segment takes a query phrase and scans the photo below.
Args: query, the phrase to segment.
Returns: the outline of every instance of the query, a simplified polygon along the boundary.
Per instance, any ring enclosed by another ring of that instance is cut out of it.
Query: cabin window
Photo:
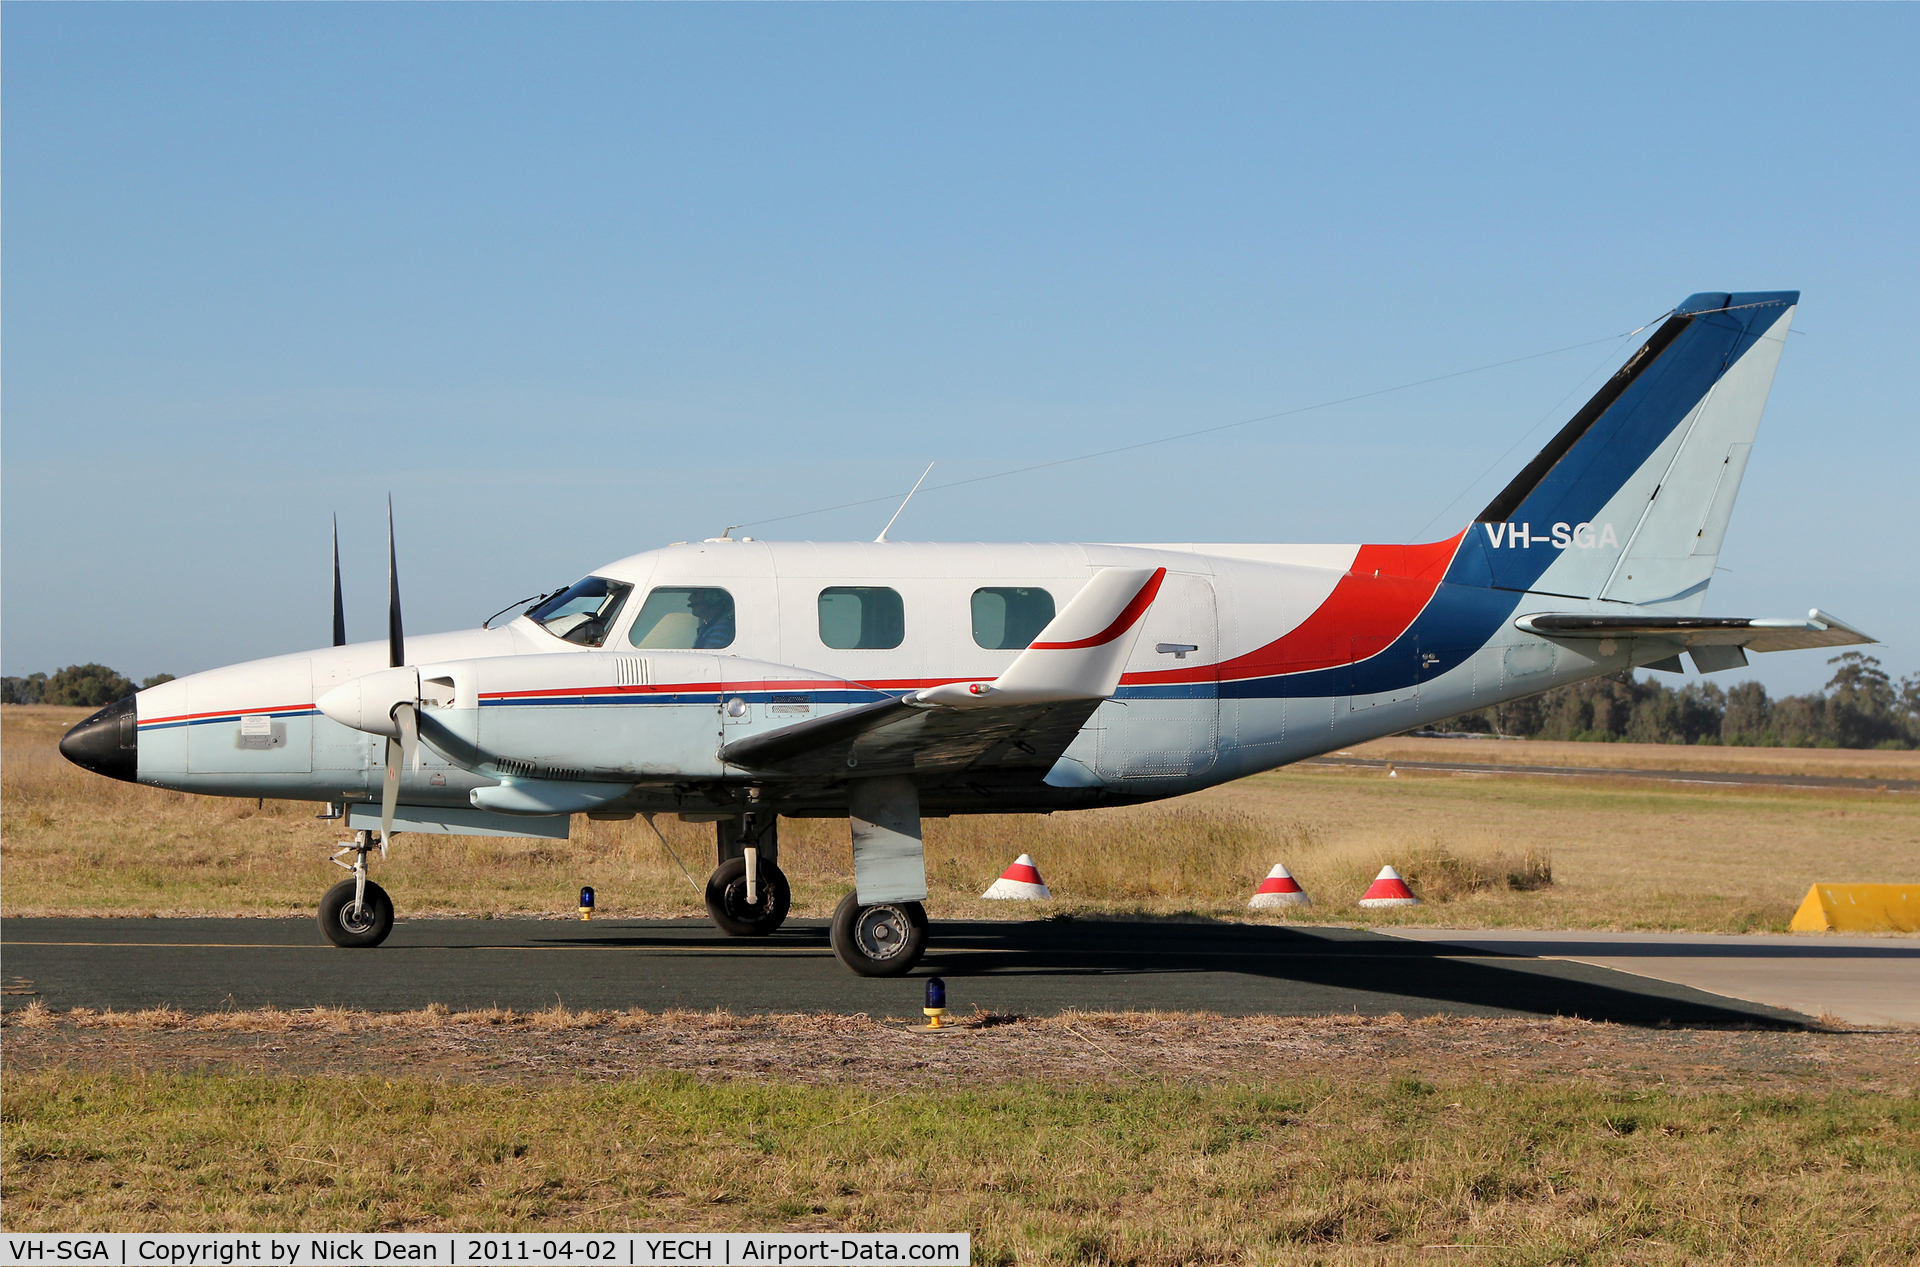
[[[897,591],[884,587],[831,587],[821,590],[818,601],[819,635],[825,646],[838,649],[890,649],[900,646],[904,637],[904,615],[902,599]]]
[[[656,587],[649,593],[629,633],[629,641],[633,647],[651,649],[719,649],[729,647],[735,639],[735,607],[733,598],[727,590],[713,587]]]
[[[601,645],[632,589],[632,585],[596,576],[589,576],[528,611],[526,616],[556,636],[582,646],[597,647]]]
[[[991,587],[974,590],[971,602],[973,638],[978,646],[988,649],[1025,649],[1055,617],[1054,597],[1045,589],[1021,587]]]

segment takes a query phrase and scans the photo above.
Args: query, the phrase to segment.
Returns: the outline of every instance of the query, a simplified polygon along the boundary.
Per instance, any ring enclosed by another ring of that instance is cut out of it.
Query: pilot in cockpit
[[[736,636],[733,605],[729,597],[722,591],[711,589],[696,589],[688,597],[688,609],[698,622],[693,649],[718,649],[730,646]]]

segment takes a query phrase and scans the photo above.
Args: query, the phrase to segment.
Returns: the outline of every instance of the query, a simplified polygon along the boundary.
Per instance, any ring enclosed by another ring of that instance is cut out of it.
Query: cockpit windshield
[[[549,632],[570,642],[591,647],[602,645],[612,624],[632,589],[632,585],[596,576],[589,576],[524,613]]]

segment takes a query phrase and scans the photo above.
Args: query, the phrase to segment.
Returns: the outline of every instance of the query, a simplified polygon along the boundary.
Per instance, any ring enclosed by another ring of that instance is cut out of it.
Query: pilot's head
[[[709,622],[723,613],[724,605],[711,590],[696,590],[688,599],[689,610],[700,622]]]

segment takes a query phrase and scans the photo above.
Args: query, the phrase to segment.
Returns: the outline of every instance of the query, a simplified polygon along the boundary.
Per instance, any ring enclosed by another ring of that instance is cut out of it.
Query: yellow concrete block
[[[1880,884],[1813,884],[1793,918],[1789,927],[1796,932],[1838,931],[1857,932],[1920,932],[1920,885]]]

